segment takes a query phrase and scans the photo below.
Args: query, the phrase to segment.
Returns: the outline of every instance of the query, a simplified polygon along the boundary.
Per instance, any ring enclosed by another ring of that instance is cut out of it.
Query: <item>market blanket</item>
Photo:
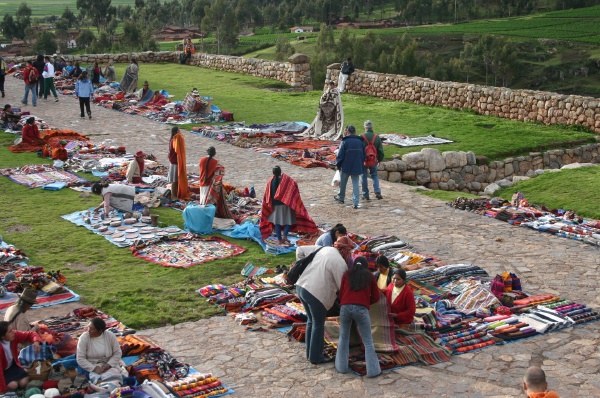
[[[392,144],[403,147],[422,146],[448,143],[452,143],[454,141],[446,139],[433,136],[432,135],[423,137],[410,137],[402,135],[392,134],[380,134],[379,136],[384,139],[384,143]]]
[[[132,246],[131,249],[135,256],[166,267],[186,268],[199,264],[219,259],[236,256],[244,252],[246,249],[218,237],[200,238],[192,234],[188,234],[177,237],[169,238],[156,242],[151,242],[138,246]]]
[[[35,309],[50,306],[71,302],[79,301],[80,296],[69,289],[63,286],[66,291],[63,293],[59,293],[50,295],[41,291],[38,292],[37,299],[38,304],[35,305],[31,308]],[[0,313],[4,313],[9,307],[18,301],[19,297],[16,293],[7,292],[5,296],[0,298]]]
[[[12,180],[12,181],[30,188],[35,188],[58,182],[63,182],[69,185],[87,182],[87,180],[67,171],[48,168],[47,171],[36,172],[28,173],[20,171],[15,171],[15,169],[6,169],[0,170],[0,173]]]

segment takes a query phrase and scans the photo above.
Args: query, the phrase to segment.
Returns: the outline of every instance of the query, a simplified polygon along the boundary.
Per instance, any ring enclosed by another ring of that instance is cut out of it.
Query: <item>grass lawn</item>
[[[32,11],[32,18],[36,17],[56,15],[59,16],[64,12],[64,8],[68,6],[73,13],[78,14],[77,5],[77,0],[15,0],[0,0],[0,7],[2,16],[5,14],[15,15],[21,3],[25,2]],[[134,6],[136,0],[112,0],[111,5],[115,7],[119,5],[129,5]]]

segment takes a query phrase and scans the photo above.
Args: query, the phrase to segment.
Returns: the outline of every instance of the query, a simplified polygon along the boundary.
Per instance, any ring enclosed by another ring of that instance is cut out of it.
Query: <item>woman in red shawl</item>
[[[129,183],[138,184],[142,183],[142,176],[144,171],[146,154],[139,150],[134,156],[135,158],[130,163],[127,171],[126,178]]]
[[[416,310],[414,294],[410,286],[406,285],[406,271],[400,268],[394,268],[392,276],[392,283],[388,286],[385,294],[388,302],[391,306],[390,315],[394,320],[397,327],[404,329],[408,329],[413,320]]]
[[[207,149],[208,156],[200,159],[199,165],[200,173],[199,186],[200,184],[200,192],[199,205],[215,204],[216,208],[216,217],[223,218],[234,218],[230,212],[225,201],[225,192],[223,186],[223,179],[225,172],[224,168],[214,157],[216,154],[216,149],[212,146]]]
[[[35,118],[30,116],[27,120],[25,125],[22,130],[22,142],[35,145],[43,145],[44,143],[40,136],[40,132],[38,127],[35,123]]]
[[[188,200],[191,198],[188,182],[186,163],[186,149],[184,137],[178,126],[173,126],[171,132],[171,137],[169,145],[169,153],[168,157],[170,165],[168,176],[168,180],[171,184],[172,199],[177,200],[177,199]]]
[[[309,215],[302,201],[297,183],[290,177],[282,173],[281,168],[277,166],[273,168],[273,174],[266,187],[261,210],[260,229],[263,240],[270,236],[273,229],[275,230],[276,237],[280,243],[288,243],[287,237],[290,229],[298,232],[313,233],[318,232],[318,228]],[[282,225],[283,227],[283,237],[282,234]]]
[[[29,373],[22,367],[18,357],[19,353],[18,348],[18,344],[26,342],[33,343],[35,354],[39,353],[41,339],[36,332],[23,332],[14,330],[8,321],[0,321],[0,364],[3,368],[0,372],[0,394],[4,394],[8,391],[13,391],[19,388],[24,389],[27,385],[29,381]]]

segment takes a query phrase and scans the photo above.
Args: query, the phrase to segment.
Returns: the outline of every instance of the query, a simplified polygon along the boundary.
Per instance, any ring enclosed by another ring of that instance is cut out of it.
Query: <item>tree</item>
[[[348,29],[344,28],[339,38],[337,45],[337,56],[340,61],[344,60],[349,57],[352,57],[352,54],[349,53],[353,46],[354,35],[351,36]]]
[[[133,13],[133,8],[129,5],[119,5],[117,8],[117,18],[122,21],[123,21],[130,18]]]
[[[39,36],[37,41],[32,48],[35,53],[40,54],[52,54],[57,51],[57,47],[56,38],[54,34],[47,31],[43,31]]]
[[[111,6],[111,0],[77,0],[76,7],[80,10],[80,14],[83,14],[89,17],[92,21],[92,25],[96,27],[99,33],[101,28],[105,28],[110,18],[116,14],[116,8]]]
[[[55,35],[57,43],[58,48],[63,52],[68,48],[69,34],[68,35],[69,24],[67,20],[61,17],[55,24]]]
[[[25,38],[25,30],[31,26],[31,19],[30,19],[32,12],[30,8],[28,7],[26,3],[21,3],[15,15],[16,19],[15,22],[17,29],[15,36],[21,39]]]
[[[295,49],[290,43],[289,39],[283,36],[277,37],[275,48],[276,56],[276,60],[282,61],[295,53]]]
[[[494,53],[496,50],[496,40],[494,36],[488,35],[483,35],[475,46],[473,51],[482,62],[484,68],[486,85],[488,85],[488,77],[491,70],[494,57]]]
[[[217,54],[220,54],[222,47],[230,46],[233,47],[237,44],[237,37],[240,31],[239,25],[233,8],[232,3],[226,4],[224,0],[216,0],[210,7],[205,7],[205,16],[202,22],[202,31],[214,31],[217,45]]]
[[[12,15],[6,14],[5,15],[2,22],[1,28],[4,36],[10,39],[15,38],[13,37],[18,37],[18,27],[13,18]]]
[[[74,13],[70,10],[68,6],[67,6],[63,12],[61,16],[62,19],[66,20],[68,24],[68,28],[69,28],[73,27],[77,20],[77,18]]]
[[[135,23],[130,21],[126,21],[123,28],[123,33],[122,37],[121,44],[132,49],[136,48],[141,45],[142,33],[138,27]]]
[[[92,31],[85,29],[87,30],[82,30],[77,38],[77,46],[82,49],[86,48],[94,41],[95,37],[95,36]]]

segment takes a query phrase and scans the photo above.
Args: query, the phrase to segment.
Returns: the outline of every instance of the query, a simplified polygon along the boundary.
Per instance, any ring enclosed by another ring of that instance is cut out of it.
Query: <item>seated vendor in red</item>
[[[60,146],[52,150],[52,154],[51,156],[53,160],[57,160],[66,161],[68,158],[68,153],[66,149],[65,148],[65,144],[66,146],[67,142],[63,140],[60,141]]]
[[[22,130],[22,142],[30,144],[35,144],[40,145],[44,143],[40,136],[40,132],[38,127],[35,123],[35,117],[31,117],[27,119],[27,120],[25,125]]]
[[[400,268],[397,268],[392,271],[392,282],[388,287],[386,291],[386,297],[391,306],[390,316],[394,319],[396,326],[403,329],[408,329],[408,327],[413,321],[416,310],[414,295],[412,289],[406,285],[406,271]]]
[[[142,176],[144,171],[146,154],[141,151],[139,151],[134,155],[135,157],[129,164],[126,176],[128,182],[130,183],[137,184],[142,183]]]
[[[8,391],[14,391],[19,388],[24,389],[27,385],[29,381],[29,373],[22,367],[18,357],[19,353],[18,348],[19,344],[25,342],[33,343],[35,354],[39,353],[41,339],[37,333],[33,332],[24,332],[13,330],[12,326],[6,321],[0,321],[0,364],[2,367],[2,372],[0,372],[0,394],[4,394]]]

